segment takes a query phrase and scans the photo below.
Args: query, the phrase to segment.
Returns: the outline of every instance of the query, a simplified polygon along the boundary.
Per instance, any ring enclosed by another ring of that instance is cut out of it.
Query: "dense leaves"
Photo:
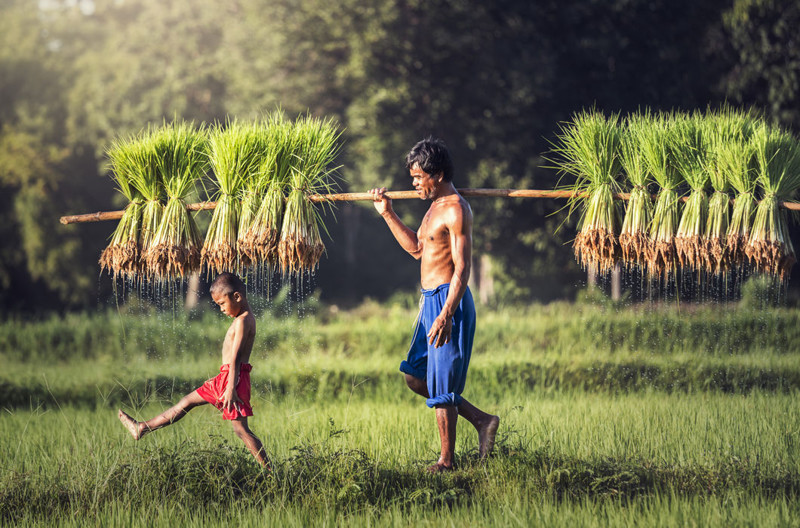
[[[0,280],[4,286],[0,306],[35,309],[43,296],[55,309],[96,303],[97,259],[113,229],[112,225],[57,227],[54,220],[61,214],[118,208],[102,155],[112,137],[175,118],[209,122],[233,117],[248,119],[281,107],[292,117],[307,112],[337,119],[345,130],[341,172],[352,191],[377,186],[409,188],[402,161],[407,148],[429,133],[443,137],[454,153],[457,186],[553,188],[557,173],[539,166],[560,121],[591,105],[604,112],[627,112],[646,106],[659,110],[702,108],[730,96],[742,104],[759,103],[771,118],[790,126],[796,122],[796,38],[790,30],[799,10],[789,2],[751,0],[698,2],[629,0],[566,2],[555,1],[389,0],[326,2],[319,0],[158,1],[30,2],[10,0],[0,8],[0,229]],[[568,228],[553,235],[563,218],[555,214],[563,202],[475,200],[475,273],[484,299],[553,298],[571,292],[580,272],[567,248]],[[387,295],[414,286],[417,271],[413,260],[396,263],[401,254],[379,220],[364,206],[341,209],[317,277],[324,295],[335,302]],[[415,227],[424,204],[405,203],[397,209]]]

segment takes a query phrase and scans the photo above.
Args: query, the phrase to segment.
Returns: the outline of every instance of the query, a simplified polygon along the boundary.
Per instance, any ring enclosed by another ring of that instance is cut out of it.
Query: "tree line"
[[[431,0],[259,0],[159,2],[155,0],[94,0],[29,2],[9,0],[0,7],[0,265],[0,305],[3,311],[65,310],[91,306],[111,294],[110,280],[99,275],[97,260],[114,227],[111,223],[60,226],[57,218],[63,214],[113,209],[122,205],[109,177],[104,151],[111,139],[172,118],[209,122],[232,116],[248,119],[279,108],[291,116],[307,113],[337,118],[344,129],[341,176],[344,190],[360,191],[377,185],[403,190],[411,185],[402,163],[406,150],[424,135],[443,137],[455,155],[457,187],[554,188],[560,176],[543,159],[560,124],[583,107],[624,113],[643,108],[688,110],[727,103],[759,109],[768,119],[795,130],[800,122],[798,28],[800,5],[789,0],[611,0],[607,2]],[[575,235],[557,201],[473,200],[475,216],[475,275],[496,302],[569,296],[581,274],[566,243]],[[341,206],[327,222],[331,237],[315,281],[322,296],[331,302],[348,302],[412,289],[417,279],[416,263],[405,258],[367,204]],[[406,202],[396,206],[412,226],[418,223],[425,204]]]

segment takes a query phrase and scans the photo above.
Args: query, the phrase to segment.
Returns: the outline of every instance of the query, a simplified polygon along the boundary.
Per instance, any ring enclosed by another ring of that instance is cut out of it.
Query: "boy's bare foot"
[[[142,437],[141,424],[126,413],[121,410],[118,410],[118,417],[121,422],[131,434],[135,440],[139,440]]]
[[[495,439],[500,420],[498,416],[492,416],[489,421],[484,424],[479,430],[479,455],[481,459],[486,458],[492,451],[495,443]]]
[[[427,468],[427,472],[432,473],[437,473],[451,471],[455,470],[454,466],[447,466],[438,462],[437,463]]]

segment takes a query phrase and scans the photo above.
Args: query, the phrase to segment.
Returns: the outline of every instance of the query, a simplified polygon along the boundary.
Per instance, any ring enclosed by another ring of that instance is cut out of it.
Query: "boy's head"
[[[220,306],[221,311],[225,314],[232,317],[238,316],[241,311],[242,305],[246,303],[246,289],[243,283],[236,275],[227,272],[218,275],[212,283],[209,289],[212,298],[215,303]]]
[[[443,181],[448,182],[452,181],[454,170],[454,166],[448,150],[443,140],[431,137],[419,141],[406,156],[406,169],[411,170],[416,165],[426,173],[433,177],[441,173]]]

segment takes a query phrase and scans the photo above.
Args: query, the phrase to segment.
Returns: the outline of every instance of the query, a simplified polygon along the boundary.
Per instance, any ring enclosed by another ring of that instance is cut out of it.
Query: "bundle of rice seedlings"
[[[280,266],[283,273],[297,273],[302,271],[315,269],[325,249],[320,233],[320,225],[324,228],[320,213],[306,197],[308,194],[332,192],[334,186],[333,175],[337,168],[331,166],[339,151],[338,140],[341,134],[335,121],[331,119],[320,119],[309,116],[296,119],[294,126],[297,145],[297,160],[290,176],[290,191],[287,198],[278,250]]]
[[[756,129],[753,138],[755,153],[757,180],[763,193],[762,199],[758,204],[750,237],[744,251],[758,271],[772,274],[785,281],[796,259],[793,247],[789,236],[786,211],[779,207],[779,202],[790,198],[800,186],[800,146],[797,141],[790,133],[764,126]]]
[[[201,242],[197,227],[192,217],[186,209],[185,199],[195,188],[195,182],[204,175],[208,165],[207,138],[204,129],[197,130],[191,124],[183,123],[167,124],[154,134],[153,140],[157,155],[157,170],[168,198],[160,223],[150,246],[143,256],[146,263],[149,274],[159,279],[174,279],[200,270],[200,250]]]
[[[705,261],[705,244],[704,235],[708,212],[708,199],[706,190],[709,180],[709,174],[706,169],[707,146],[705,142],[708,124],[698,113],[691,116],[682,116],[674,120],[675,129],[673,158],[676,168],[691,189],[684,208],[675,238],[676,253],[682,267],[695,271],[701,270]]]
[[[140,254],[139,235],[143,203],[141,193],[132,185],[131,176],[134,170],[131,154],[131,142],[134,140],[130,139],[115,139],[107,150],[107,155],[111,164],[112,177],[115,181],[119,191],[129,202],[112,236],[109,244],[102,253],[99,262],[102,270],[109,270],[115,279],[119,274],[134,278],[138,271]]]
[[[651,178],[649,174],[641,140],[644,128],[648,127],[652,119],[648,111],[644,115],[638,114],[631,115],[627,119],[620,145],[620,160],[621,166],[631,186],[629,199],[619,238],[619,244],[622,255],[622,260],[630,266],[637,265],[644,268],[646,264],[649,244],[647,231],[652,220],[653,208],[652,200],[648,188]]]
[[[556,149],[563,159],[562,170],[575,176],[576,181],[572,188],[576,195],[570,202],[571,211],[579,202],[582,207],[579,232],[574,241],[573,247],[576,258],[580,265],[591,272],[605,273],[611,270],[619,259],[620,250],[616,236],[621,223],[620,209],[613,199],[613,194],[622,190],[618,181],[621,169],[619,151],[622,134],[618,122],[618,113],[607,118],[597,111],[582,111],[574,116],[572,123],[563,127],[559,136],[560,145]]]
[[[263,147],[257,171],[251,179],[243,200],[238,241],[240,256],[256,267],[262,265],[274,266],[278,260],[278,245],[284,205],[284,190],[289,180],[292,165],[295,161],[295,144],[292,126],[280,113],[274,113],[267,121],[263,130]]]
[[[209,162],[219,189],[214,197],[216,204],[201,252],[201,264],[209,273],[238,272],[240,267],[237,245],[240,208],[239,195],[246,180],[253,176],[258,167],[259,151],[261,143],[259,128],[256,123],[242,123],[234,121],[224,125],[216,125],[209,134]]]
[[[730,141],[721,145],[718,152],[718,157],[722,170],[726,173],[730,184],[736,193],[734,201],[726,238],[727,251],[731,265],[741,267],[747,260],[745,249],[750,236],[751,227],[756,206],[755,191],[756,187],[755,152],[755,146],[751,136],[755,125],[750,122],[743,125],[741,132],[737,133]]]
[[[274,157],[274,145],[270,145],[274,139],[271,135],[269,120],[252,123],[253,142],[248,148],[252,149],[252,158],[249,162],[249,166],[245,171],[241,186],[237,235],[237,248],[240,267],[253,267],[259,259],[257,253],[247,237],[248,232],[264,199],[266,190],[269,185],[269,174],[262,171],[262,167],[269,164],[266,159]]]
[[[705,140],[707,151],[705,159],[705,165],[713,191],[708,203],[708,212],[706,225],[704,233],[704,247],[705,266],[708,271],[718,275],[724,272],[729,264],[729,257],[726,243],[730,212],[729,186],[726,162],[722,159],[727,151],[727,145],[736,139],[737,133],[741,134],[741,129],[739,125],[738,114],[726,108],[719,112],[708,115],[708,125]]]
[[[640,138],[642,152],[648,172],[659,187],[649,231],[649,248],[647,252],[647,269],[649,274],[654,277],[668,274],[674,271],[676,262],[675,235],[678,223],[679,205],[678,187],[683,181],[673,162],[672,115],[660,114],[653,117],[649,125],[641,129]]]
[[[151,126],[141,133],[130,144],[131,183],[142,196],[144,201],[139,241],[140,249],[139,266],[140,278],[149,278],[151,274],[144,257],[151,247],[162,218],[164,207],[162,200],[163,185],[158,167],[159,162],[156,137],[157,129]]]

